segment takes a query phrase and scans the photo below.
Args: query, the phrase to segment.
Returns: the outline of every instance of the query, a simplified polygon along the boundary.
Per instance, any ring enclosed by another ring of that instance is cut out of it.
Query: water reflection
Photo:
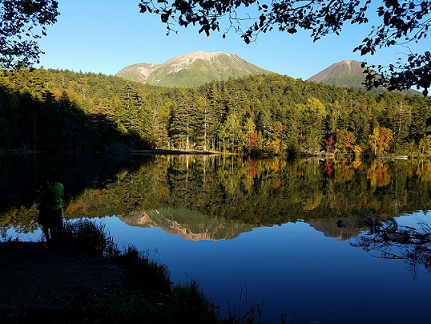
[[[368,163],[356,161],[285,160],[276,158],[256,160],[222,156],[153,156],[149,157],[136,157],[125,164],[114,164],[98,159],[70,160],[55,163],[61,166],[61,171],[70,196],[65,208],[65,218],[90,217],[99,217],[113,214],[131,218],[136,213],[163,208],[186,209],[211,218],[221,218],[255,226],[280,224],[303,219],[350,218],[355,211],[371,208],[381,215],[396,215],[419,210],[427,211],[431,206],[430,184],[431,162],[407,161],[373,161]],[[0,161],[5,167],[1,169],[2,177],[0,215],[2,226],[14,225],[33,229],[32,222],[35,218],[35,211],[31,198],[40,178],[49,165],[44,165],[42,159],[27,157],[25,162],[9,163]]]
[[[399,222],[413,217],[402,215],[431,209],[431,163],[427,161],[336,161],[265,159],[244,159],[232,156],[136,156],[124,164],[102,159],[55,157],[70,196],[64,207],[64,217],[69,220],[82,217],[103,219],[115,240],[123,245],[132,244],[142,250],[158,249],[157,257],[169,266],[175,282],[193,277],[205,283],[205,291],[216,295],[222,305],[229,300],[236,302],[240,287],[247,283],[249,298],[256,302],[265,301],[266,316],[275,323],[284,312],[289,320],[296,311],[295,322],[344,323],[425,323],[431,317],[430,298],[431,281],[426,271],[418,272],[421,268],[429,269],[429,237],[423,227]],[[37,213],[29,188],[34,191],[40,178],[52,165],[53,158],[27,157],[24,161],[17,158],[11,161],[2,156],[0,174],[0,225],[2,237],[10,229],[23,233],[37,231]],[[405,271],[407,261],[411,271]],[[417,244],[421,236],[423,244]],[[431,223],[428,216],[425,223]]]
[[[394,216],[419,210],[427,211],[431,206],[431,163],[427,161],[372,161],[368,163],[357,161],[284,160],[279,158],[263,159],[244,159],[233,156],[200,156],[181,155],[177,156],[135,156],[126,163],[117,163],[101,158],[54,157],[69,196],[64,209],[64,218],[69,219],[84,217],[90,218],[117,215],[130,224],[142,226],[162,226],[167,232],[180,233],[186,238],[225,239],[237,237],[239,232],[250,231],[253,227],[277,225],[304,219],[317,228],[325,223],[345,239],[355,235],[364,228],[355,225],[355,220],[348,220],[363,211],[371,209],[381,216],[387,215]],[[52,167],[53,157],[33,156],[20,160],[15,155],[12,160],[3,156],[0,160],[1,167],[0,225],[5,228],[13,226],[23,233],[34,231],[37,227],[35,221],[37,214],[33,192],[44,172]]]
[[[414,280],[418,278],[420,266],[423,266],[429,273],[431,270],[431,226],[423,220],[419,220],[415,227],[404,225],[399,225],[395,219],[390,219],[383,222],[379,221],[379,216],[375,215],[374,218],[375,221],[369,225],[369,229],[364,233],[351,242],[352,246],[361,248],[367,252],[371,252],[374,257],[393,260],[404,260],[408,265],[408,269],[412,272]]]
[[[169,265],[174,283],[196,277],[204,285],[205,291],[220,301],[223,310],[229,300],[233,306],[238,304],[240,292],[247,285],[249,302],[259,303],[264,299],[264,315],[270,323],[278,323],[281,313],[287,314],[288,323],[292,321],[295,312],[295,323],[425,323],[431,317],[430,298],[431,281],[428,273],[424,272],[414,281],[403,260],[389,260],[372,257],[360,248],[355,248],[349,243],[357,237],[339,239],[337,221],[331,222],[324,221],[318,226],[325,231],[315,231],[316,222],[301,221],[270,227],[262,226],[240,234],[233,240],[206,240],[194,241],[182,239],[180,235],[169,235],[159,227],[145,228],[127,225],[118,218],[104,218],[115,240],[126,244],[131,242],[140,249],[158,250],[156,257]],[[411,225],[413,217],[416,222],[416,216],[409,216],[396,217],[397,222],[402,224],[409,220],[407,227]],[[346,231],[351,225],[346,222],[352,219],[344,219],[341,231]],[[422,217],[427,222],[431,222],[430,216]],[[334,233],[337,238],[328,238]]]
[[[233,239],[243,232],[247,232],[253,230],[253,225],[249,224],[242,224],[237,222],[215,217],[209,217],[198,212],[185,209],[162,208],[155,210],[150,210],[132,213],[126,217],[120,216],[118,218],[130,226],[137,226],[146,228],[157,227],[163,229],[166,233],[180,235],[183,239],[194,240],[222,240]]]

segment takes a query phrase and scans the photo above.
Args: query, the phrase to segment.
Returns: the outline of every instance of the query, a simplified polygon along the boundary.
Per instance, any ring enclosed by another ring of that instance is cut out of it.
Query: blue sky
[[[230,32],[224,40],[221,33],[215,33],[208,37],[204,34],[198,34],[198,28],[189,27],[179,29],[179,33],[166,36],[166,27],[156,15],[140,14],[138,6],[139,0],[59,0],[60,15],[56,24],[48,27],[48,35],[39,40],[39,45],[45,54],[41,56],[40,65],[45,68],[64,69],[113,75],[126,66],[137,63],[162,63],[171,58],[198,51],[233,53],[251,63],[274,72],[305,80],[336,62],[343,60],[352,60],[363,61],[364,57],[351,51],[368,35],[370,26],[346,25],[340,36],[329,35],[314,43],[307,32],[301,31],[294,35],[274,31],[260,35],[255,43],[245,44],[239,36]],[[407,51],[402,48],[381,50],[378,54],[367,58],[370,63],[386,65],[395,62],[400,55],[395,51]]]

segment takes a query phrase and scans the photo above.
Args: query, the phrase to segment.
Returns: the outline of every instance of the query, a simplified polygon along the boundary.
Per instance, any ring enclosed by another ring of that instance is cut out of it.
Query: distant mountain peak
[[[364,72],[367,68],[362,66],[360,62],[353,60],[344,60],[333,64],[327,68],[307,79],[307,81],[322,82],[329,85],[335,85],[341,87],[346,87],[365,88],[364,84],[365,76]],[[388,91],[384,88],[380,87],[371,89],[370,91],[376,93],[382,93]],[[410,89],[402,91],[402,93],[411,95],[418,94],[418,92]]]
[[[330,85],[334,84],[338,86],[352,87],[365,88],[362,84],[364,80],[364,76],[363,72],[366,68],[362,68],[361,63],[357,61],[353,60],[344,60],[333,64],[327,68],[306,80],[309,81],[322,82]]]
[[[354,60],[343,60],[337,63],[334,64],[346,64],[348,65],[355,64],[359,63],[360,64],[358,61]]]
[[[190,53],[175,57],[165,62],[178,61],[178,60],[182,61],[186,61],[189,60],[194,61],[198,59],[206,60],[208,61],[215,57],[222,55],[226,55],[230,56],[233,54],[226,54],[222,52],[214,52],[208,53],[201,51],[197,51],[199,52]]]
[[[119,71],[116,75],[128,80],[163,86],[174,87],[187,87],[198,86],[206,82],[214,81],[226,80],[230,77],[240,77],[245,75],[268,74],[273,72],[258,67],[242,59],[236,55],[231,53],[227,54],[220,52],[207,53],[202,51],[200,51],[171,58],[162,64],[140,63],[128,66]]]
[[[362,69],[361,65],[362,64],[357,61],[353,60],[345,60],[341,61],[337,64],[343,65],[341,64],[346,64],[349,68],[349,72],[351,75],[352,69],[355,69],[359,67]]]

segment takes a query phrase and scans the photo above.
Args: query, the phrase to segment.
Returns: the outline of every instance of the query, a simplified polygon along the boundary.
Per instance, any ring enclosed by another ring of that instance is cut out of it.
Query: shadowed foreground
[[[91,290],[93,294],[117,290],[125,271],[115,263],[106,261],[100,257],[88,253],[75,251],[58,251],[44,248],[43,243],[9,242],[0,244],[0,267],[1,271],[0,282],[0,322],[7,323],[34,321],[38,319],[48,322],[59,322],[69,310],[71,301],[84,299]]]
[[[172,284],[167,267],[159,262],[151,259],[147,253],[138,251],[131,247],[121,253],[110,236],[105,231],[103,224],[98,225],[88,220],[80,220],[75,222],[65,222],[61,242],[57,242],[56,248],[45,248],[44,243],[34,243],[9,241],[0,243],[0,323],[10,324],[35,322],[50,323],[120,323],[167,324],[198,323],[219,324],[256,323],[253,310],[241,318],[230,312],[221,317],[218,306],[204,294],[202,286],[193,280],[186,283]]]

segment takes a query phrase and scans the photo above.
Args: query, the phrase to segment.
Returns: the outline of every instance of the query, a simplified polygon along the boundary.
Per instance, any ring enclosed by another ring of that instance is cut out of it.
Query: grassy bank
[[[106,231],[104,225],[95,223],[89,220],[82,219],[74,222],[65,222],[63,239],[50,249],[43,248],[43,243],[17,243],[10,240],[0,244],[2,248],[2,255],[7,258],[5,251],[11,251],[18,245],[34,257],[29,264],[29,256],[24,255],[14,260],[10,259],[8,263],[27,262],[19,268],[5,262],[2,271],[2,277],[18,281],[8,296],[2,296],[0,304],[0,323],[24,323],[39,320],[45,323],[165,323],[210,323],[219,324],[261,323],[257,307],[241,318],[234,312],[221,313],[219,308],[212,299],[207,296],[198,282],[193,280],[185,283],[172,284],[168,267],[153,259],[148,253],[137,251],[133,246],[121,251]],[[110,271],[114,268],[117,277],[104,284],[97,282],[100,277],[109,277],[108,272],[94,273],[94,267],[102,264]],[[70,255],[71,264],[66,269],[79,262],[83,265],[82,269],[68,274],[61,266],[65,266],[64,256]],[[30,291],[45,274],[52,285],[45,285],[41,291]],[[70,288],[69,281],[73,281],[75,275],[83,279],[92,275],[96,278]],[[13,274],[18,272],[28,278],[33,278],[29,284],[20,285],[18,277]],[[51,262],[52,273],[47,274],[45,269],[43,275],[34,271]],[[26,296],[30,296],[25,303],[12,302],[13,297]],[[39,248],[40,256],[35,256],[35,252],[31,252],[36,244]],[[60,284],[54,285],[56,275],[60,278]],[[58,290],[67,290],[65,294],[57,296]],[[12,300],[8,304],[8,297]]]

